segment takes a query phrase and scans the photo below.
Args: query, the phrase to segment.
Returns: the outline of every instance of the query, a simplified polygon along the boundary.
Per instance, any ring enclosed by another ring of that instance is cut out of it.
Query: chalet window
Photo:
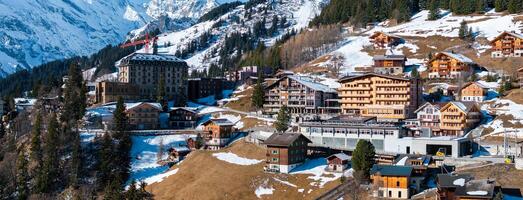
[[[278,162],[278,158],[272,158],[273,163],[274,162]]]
[[[273,149],[272,154],[278,154],[279,153],[278,150],[274,150]]]
[[[389,191],[389,197],[392,197],[392,191]]]
[[[400,182],[398,180],[396,185],[397,185],[398,188],[400,186]]]
[[[398,198],[401,198],[402,194],[401,196],[401,191],[398,191]]]

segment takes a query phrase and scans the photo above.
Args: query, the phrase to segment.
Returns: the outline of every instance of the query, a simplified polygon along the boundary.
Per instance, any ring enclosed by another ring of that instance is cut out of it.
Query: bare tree
[[[157,161],[161,161],[163,157],[164,151],[164,147],[163,140],[162,138],[158,147],[157,160]]]

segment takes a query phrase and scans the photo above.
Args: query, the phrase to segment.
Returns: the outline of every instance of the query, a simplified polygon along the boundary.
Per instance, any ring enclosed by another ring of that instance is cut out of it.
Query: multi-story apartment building
[[[456,136],[460,136],[466,133],[477,125],[481,120],[482,115],[478,106],[475,102],[459,102],[453,101],[448,103],[440,109],[441,116],[440,121],[441,119],[440,127],[441,131],[441,135]]]
[[[446,104],[444,103],[433,103],[427,102],[418,108],[415,112],[417,117],[416,120],[418,120],[419,124],[419,128],[424,129],[419,131],[423,131],[428,132],[428,136],[437,135],[441,131],[440,129],[440,125],[441,121],[440,120],[441,116],[440,109]]]
[[[473,69],[476,64],[469,58],[462,55],[448,52],[440,52],[435,55],[428,63],[429,68],[429,72],[428,77],[431,78],[462,78],[467,77],[473,73]]]
[[[225,79],[223,78],[192,78],[188,79],[188,98],[191,100],[196,100],[196,99],[218,94],[221,93],[224,88],[225,84]]]
[[[523,35],[512,32],[509,32],[505,31],[491,41],[492,50],[491,55],[491,57],[495,58],[506,57],[522,57],[523,55]]]
[[[289,173],[293,169],[304,162],[306,158],[307,154],[307,146],[311,141],[305,137],[301,134],[297,133],[273,133],[270,137],[266,139],[264,143],[267,147],[265,171],[284,173]]]
[[[421,101],[421,91],[422,89],[420,80],[416,78],[404,78],[386,75],[371,73],[361,75],[345,77],[339,80],[341,86],[338,90],[338,95],[340,98],[341,112],[344,114],[358,114],[364,116],[374,116],[381,120],[392,120],[397,121],[411,117],[413,113],[418,107]]]
[[[374,64],[373,69],[374,67],[374,72],[380,74],[398,75],[402,73],[403,73],[405,65],[407,58],[403,55],[378,55],[373,57]]]
[[[101,81],[103,82],[98,82],[95,90],[96,94],[96,98],[95,102],[101,104],[105,104],[111,102],[116,102],[120,96],[125,100],[135,100],[140,99],[140,90],[138,86],[133,84],[124,83],[116,82],[111,82]]]
[[[378,31],[374,33],[369,37],[375,48],[383,48],[397,45],[397,44],[401,43],[402,39],[400,37],[390,34]]]
[[[123,58],[116,64],[119,69],[118,78],[119,82],[134,84],[140,88],[140,94],[145,97],[152,97],[156,96],[160,80],[163,79],[165,84],[165,91],[168,98],[171,99],[178,96],[187,94],[187,87],[188,67],[186,62],[177,58],[177,57],[170,55],[154,54],[134,53]]]
[[[169,55],[155,54],[133,53],[116,62],[116,66],[119,68],[118,77],[118,83],[106,82],[106,81],[98,83],[96,90],[96,97],[97,103],[105,103],[114,101],[120,96],[127,100],[150,99],[154,98],[157,94],[160,81],[163,80],[166,94],[168,99],[176,100],[187,97],[187,81],[188,67],[185,61],[180,60],[174,56]]]
[[[287,106],[291,114],[321,114],[327,112],[331,108],[330,101],[337,98],[337,94],[335,90],[328,87],[328,86],[318,83],[307,77],[292,75],[287,75],[267,85],[264,90],[265,91],[264,106],[263,104],[264,113],[271,114],[277,114],[280,109],[283,105]]]
[[[486,100],[488,89],[489,88],[485,86],[479,82],[470,82],[463,85],[463,86],[460,91],[460,97],[461,101],[482,102]]]
[[[134,103],[132,104],[127,104],[126,111],[125,111],[129,119],[129,123],[132,129],[145,130],[145,129],[150,130],[159,128],[159,114],[162,110],[160,104],[156,103]]]
[[[411,177],[413,169],[411,166],[380,165],[373,165],[370,172],[373,185],[377,187],[377,198],[400,199],[409,199],[411,192]]]
[[[234,123],[226,119],[209,119],[209,120],[203,123],[202,125],[204,126],[204,130],[209,132],[205,139],[206,139],[206,145],[208,149],[214,150],[218,150],[226,146],[230,139],[234,131]]]

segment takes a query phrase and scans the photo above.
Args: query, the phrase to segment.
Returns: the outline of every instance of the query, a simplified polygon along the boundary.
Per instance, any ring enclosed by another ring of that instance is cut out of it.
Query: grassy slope
[[[267,195],[261,196],[265,199],[313,199],[321,194],[337,185],[339,181],[333,181],[328,183],[322,188],[310,185],[313,180],[307,179],[308,175],[301,175],[271,174],[263,172],[263,162],[259,164],[245,166],[232,164],[219,160],[211,155],[216,152],[206,151],[194,151],[178,166],[174,166],[180,168],[177,174],[167,177],[163,182],[152,184],[147,186],[147,190],[153,193],[155,199],[257,199],[254,192],[258,186],[266,182],[268,186],[272,186],[275,190],[273,195]],[[265,149],[261,147],[241,141],[226,149],[221,152],[232,152],[242,157],[263,160],[265,159]],[[297,188],[275,181],[274,178],[287,181],[298,186]],[[298,189],[304,189],[304,192],[298,192]],[[311,189],[311,193],[306,193]]]

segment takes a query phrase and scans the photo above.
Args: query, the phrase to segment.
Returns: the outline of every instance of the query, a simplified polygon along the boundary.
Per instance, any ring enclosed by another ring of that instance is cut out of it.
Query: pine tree
[[[114,124],[113,129],[113,135],[114,139],[118,140],[122,140],[123,138],[128,137],[126,132],[127,128],[128,118],[125,112],[126,108],[122,97],[119,97],[117,102],[115,111],[113,113],[113,120]]]
[[[467,38],[469,35],[468,31],[469,31],[467,24],[465,21],[462,21],[460,24],[459,32],[458,34],[460,39],[467,39]]]
[[[437,3],[437,1],[436,0],[432,0],[430,1],[429,10],[429,15],[428,20],[437,20],[439,17],[439,9]]]
[[[40,182],[39,180],[40,185],[38,187],[38,191],[42,193],[46,193],[51,192],[57,180],[59,173],[58,165],[59,161],[58,154],[59,126],[56,118],[56,114],[52,113],[49,120],[48,124],[47,133],[45,139],[45,144],[44,148],[45,156],[43,161],[43,165],[42,170],[40,174]]]
[[[41,146],[41,115],[37,112],[35,121],[32,130],[30,152],[31,150],[30,159],[35,165],[33,174],[38,174],[38,172],[42,166],[42,162],[43,154]]]
[[[65,83],[64,100],[64,109],[61,117],[61,121],[65,122],[69,122],[71,120],[75,122],[82,118],[85,112],[86,106],[86,94],[87,90],[81,74],[81,71],[76,64],[73,63],[69,68],[68,79]]]
[[[417,67],[413,67],[411,73],[411,77],[415,78],[419,78],[420,76],[419,71],[418,73]]]
[[[496,0],[495,3],[495,11],[497,12],[501,12],[507,9],[505,1],[507,0]]]
[[[288,112],[288,109],[286,105],[283,105],[280,109],[277,116],[277,120],[275,123],[275,127],[278,132],[284,132],[289,128],[290,120],[290,116]]]
[[[72,188],[77,188],[79,181],[81,177],[82,167],[82,157],[80,136],[78,132],[76,131],[75,131],[71,133],[73,136],[71,158],[71,162],[70,166],[71,168],[69,174],[69,186],[74,187]]]
[[[510,0],[508,3],[507,8],[508,12],[512,14],[520,12],[521,6],[521,0]]]
[[[258,75],[258,79],[256,85],[255,85],[252,97],[252,103],[255,108],[259,109],[263,107],[264,99],[264,95],[263,82],[261,73]]]
[[[484,13],[485,9],[486,9],[485,0],[477,0],[476,5],[476,12],[480,13]]]
[[[29,189],[27,185],[29,181],[29,177],[27,173],[28,171],[28,161],[25,156],[23,151],[22,149],[19,153],[17,163],[16,188],[16,190],[18,194],[18,200],[24,200],[28,198],[29,194]]]
[[[113,145],[111,137],[109,133],[105,133],[102,138],[101,146],[99,150],[98,157],[99,157],[98,174],[97,180],[100,187],[105,188],[109,183],[112,178],[114,165],[113,164],[114,159],[113,152]]]
[[[118,181],[117,180],[113,180],[105,187],[104,192],[104,200],[120,200],[125,199],[123,194],[122,193],[122,189]]]
[[[353,169],[361,175],[361,177],[355,177],[361,181],[366,180],[370,177],[370,170],[374,164],[375,148],[372,143],[366,140],[359,140],[355,149],[353,153],[352,161],[352,165]]]

